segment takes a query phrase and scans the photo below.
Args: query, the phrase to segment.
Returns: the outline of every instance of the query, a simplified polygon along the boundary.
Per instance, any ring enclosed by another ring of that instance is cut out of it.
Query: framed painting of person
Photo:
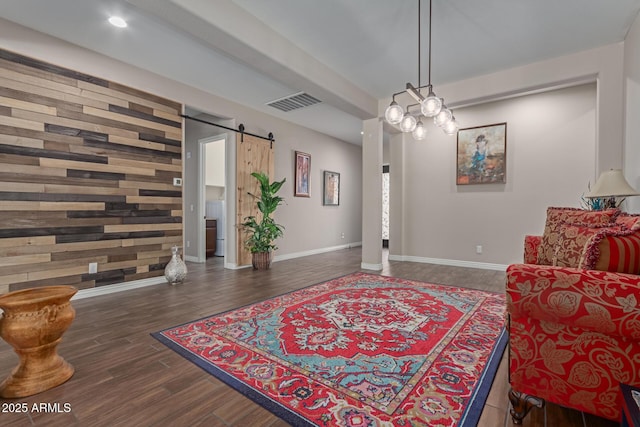
[[[457,135],[456,180],[456,185],[485,184],[506,184],[506,146],[507,122],[469,128],[459,130]]]

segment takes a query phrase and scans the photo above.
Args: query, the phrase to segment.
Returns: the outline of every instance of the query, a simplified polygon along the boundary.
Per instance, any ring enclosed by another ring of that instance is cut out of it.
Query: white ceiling
[[[418,83],[418,31],[417,0],[23,0],[0,0],[0,17],[207,91],[255,109],[292,121],[352,143],[360,143],[361,120],[377,115],[377,101],[403,89],[406,82]],[[640,0],[433,0],[432,59],[432,83],[438,85],[624,40],[626,33],[640,11]],[[321,104],[286,113],[270,108],[265,103],[302,91],[320,99]],[[422,0],[422,85],[427,81],[428,0]],[[119,30],[105,22],[111,14],[119,14],[129,21],[129,27]]]

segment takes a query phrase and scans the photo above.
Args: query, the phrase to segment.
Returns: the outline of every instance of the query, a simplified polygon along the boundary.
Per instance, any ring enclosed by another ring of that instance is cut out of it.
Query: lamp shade
[[[618,197],[633,196],[640,195],[636,190],[631,187],[624,177],[621,169],[612,169],[602,173],[589,193],[584,197],[593,198]]]

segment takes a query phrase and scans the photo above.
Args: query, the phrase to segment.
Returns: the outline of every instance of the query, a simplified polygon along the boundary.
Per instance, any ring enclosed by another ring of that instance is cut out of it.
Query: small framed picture
[[[482,184],[504,184],[506,180],[506,146],[507,122],[458,130],[457,146],[456,185]]]
[[[309,154],[297,151],[295,153],[295,176],[294,197],[310,197],[309,187],[310,165],[311,158]]]
[[[324,171],[324,184],[323,201],[323,205],[331,206],[335,206],[339,205],[340,189],[340,174],[336,172]]]

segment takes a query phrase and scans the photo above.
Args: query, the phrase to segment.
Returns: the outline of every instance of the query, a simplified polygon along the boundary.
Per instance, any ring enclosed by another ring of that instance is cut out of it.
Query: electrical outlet
[[[92,262],[90,263],[89,264],[88,273],[91,274],[96,274],[97,272],[98,267],[98,263],[96,262]]]
[[[187,241],[186,244],[187,248],[191,247],[190,246],[190,241]]]
[[[182,186],[182,178],[174,177],[173,180],[173,185],[178,187]]]
[[[476,248],[476,253],[478,254],[482,254],[483,249],[482,245],[477,245]]]
[[[345,233],[341,233],[341,238],[344,239],[345,237]]]

